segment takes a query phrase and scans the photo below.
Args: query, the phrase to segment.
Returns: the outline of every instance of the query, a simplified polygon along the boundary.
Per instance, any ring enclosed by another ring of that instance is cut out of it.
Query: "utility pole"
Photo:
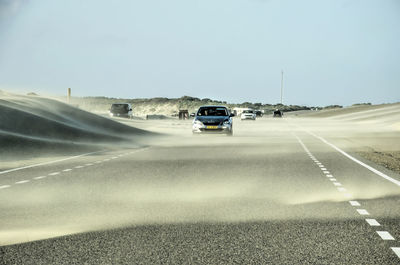
[[[280,102],[283,106],[283,83],[284,73],[282,69],[281,74],[281,100]]]
[[[68,88],[67,93],[67,102],[70,103],[71,93],[71,88]]]

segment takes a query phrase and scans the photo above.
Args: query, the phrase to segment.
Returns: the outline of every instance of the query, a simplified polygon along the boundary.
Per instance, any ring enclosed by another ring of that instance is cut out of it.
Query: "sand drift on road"
[[[368,242],[378,238],[344,195],[343,188],[364,208],[398,239],[400,230],[389,226],[390,221],[399,219],[398,203],[400,196],[400,188],[350,160],[308,132],[321,136],[351,154],[372,149],[386,153],[400,151],[399,131],[396,125],[400,110],[398,105],[384,107],[376,111],[364,109],[357,114],[347,113],[315,118],[310,115],[286,115],[281,119],[265,117],[249,122],[234,119],[234,137],[219,135],[207,135],[191,136],[191,120],[146,120],[110,119],[79,110],[61,102],[35,97],[11,96],[0,101],[2,110],[1,119],[7,126],[0,128],[6,136],[16,136],[16,146],[26,141],[32,146],[46,146],[46,142],[65,145],[116,146],[111,150],[26,171],[21,170],[2,175],[0,186],[6,187],[0,191],[1,210],[0,227],[0,245],[11,245],[1,248],[10,257],[25,257],[24,251],[39,253],[42,246],[58,244],[55,260],[71,246],[79,246],[82,256],[93,254],[91,242],[110,242],[106,249],[120,250],[119,239],[132,244],[125,248],[127,252],[155,258],[155,242],[161,242],[159,247],[168,251],[176,246],[174,240],[196,242],[199,233],[207,235],[202,241],[189,246],[194,250],[215,243],[234,250],[237,234],[246,241],[239,248],[248,251],[248,242],[255,241],[248,232],[256,228],[255,236],[263,234],[262,245],[279,235],[282,244],[293,241],[294,233],[300,242],[294,249],[304,249],[303,238],[307,238],[312,245],[319,240],[333,242]],[[149,141],[150,148],[127,149],[125,143],[142,143],[142,136]],[[143,244],[144,251],[135,251],[141,236],[153,238]],[[376,167],[393,178],[400,179],[398,175],[386,168]],[[161,138],[147,137],[156,133],[169,135]],[[15,113],[25,123],[10,118]],[[288,249],[287,244],[280,248],[278,243],[275,250]],[[229,234],[224,243],[217,241]],[[270,252],[257,249],[257,254]],[[309,155],[301,142],[311,151]],[[333,232],[332,237],[321,235]],[[35,263],[49,264],[53,261]],[[53,241],[47,239],[60,236]],[[293,264],[305,262],[287,262]]]
[[[25,96],[9,94],[0,91],[0,144],[2,147],[2,151],[21,151],[28,152],[41,150],[45,150],[87,148],[100,148],[118,143],[139,143],[138,138],[146,136],[155,135],[146,131],[122,124],[113,120],[84,111],[67,104],[51,99],[34,96]]]

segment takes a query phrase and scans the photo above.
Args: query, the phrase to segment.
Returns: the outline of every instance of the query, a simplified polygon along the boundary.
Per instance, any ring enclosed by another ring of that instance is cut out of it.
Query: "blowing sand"
[[[304,113],[296,117],[307,117],[306,123],[309,123],[313,130],[318,131],[335,139],[345,147],[366,159],[382,166],[390,170],[400,173],[400,103],[368,106],[370,105],[355,106],[347,108]]]
[[[17,95],[0,91],[0,139],[2,164],[0,170],[44,161],[49,158],[60,158],[66,155],[72,155],[92,151],[124,147],[134,147],[153,144],[180,145],[187,143],[194,144],[190,133],[191,121],[180,121],[176,119],[147,121],[143,120],[111,119],[104,115],[100,116],[74,107],[62,102],[42,97]],[[367,159],[394,171],[400,173],[400,104],[364,105],[316,112],[304,111],[294,115],[289,112],[286,119],[290,124],[305,126],[309,130],[332,138],[343,147]],[[272,128],[261,128],[257,126],[246,126],[246,136],[256,136],[264,131]],[[257,142],[257,138],[241,137],[244,141]],[[171,137],[163,137],[156,140],[153,136],[169,134]],[[235,130],[240,134],[241,126],[236,126]],[[210,141],[219,141],[212,138]],[[274,130],[282,130],[281,127]],[[267,117],[262,119],[272,119]]]
[[[30,163],[39,163],[48,158],[57,159],[66,155],[72,155],[106,149],[125,147],[137,147],[145,144],[145,138],[155,136],[155,134],[123,124],[117,121],[85,111],[59,101],[37,96],[27,96],[12,94],[0,91],[0,154],[1,160],[0,171],[12,167],[23,166]]]
[[[18,216],[17,220],[2,218],[3,226],[7,227],[0,236],[5,238],[3,244],[15,243],[68,234],[137,224],[193,222],[203,221],[228,222],[305,218],[314,219],[337,218],[336,203],[344,200],[334,188],[328,193],[325,189],[325,178],[316,183],[312,176],[314,172],[292,132],[305,135],[304,130],[310,131],[326,138],[347,152],[357,153],[392,170],[398,170],[398,153],[400,149],[399,129],[396,125],[400,111],[399,105],[367,109],[353,113],[314,118],[303,115],[280,118],[265,117],[253,122],[234,118],[234,137],[191,135],[191,120],[143,120],[111,119],[83,111],[60,102],[44,98],[2,94],[0,104],[1,144],[5,147],[1,152],[1,170],[34,163],[40,160],[57,159],[76,153],[105,149],[109,152],[95,159],[105,159],[118,154],[128,147],[151,146],[147,151],[94,166],[78,169],[68,176],[62,173],[54,177],[57,181],[30,182],[38,186],[32,189],[27,185],[5,190],[3,194],[20,192],[20,197],[4,196],[4,216]],[[367,183],[362,188],[348,181],[354,195],[364,199],[382,198],[399,194],[398,187],[374,189],[375,183]],[[76,166],[75,160],[64,167],[51,169],[47,174]],[[31,216],[36,216],[35,225],[25,224]],[[93,158],[87,157],[82,164],[93,163]],[[320,207],[329,207],[328,211],[320,211]],[[327,157],[327,166],[336,167],[341,165],[330,165]],[[323,150],[317,157],[326,156]],[[312,184],[316,190],[308,191]]]

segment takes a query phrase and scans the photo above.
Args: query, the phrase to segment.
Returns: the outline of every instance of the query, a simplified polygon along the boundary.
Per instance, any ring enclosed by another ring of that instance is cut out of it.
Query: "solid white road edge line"
[[[384,240],[395,240],[394,238],[389,232],[385,231],[376,231],[380,237]],[[367,223],[371,226],[380,226],[379,222],[374,219],[365,219]],[[359,214],[362,215],[369,215],[368,211],[364,209],[356,209]],[[400,259],[400,248],[392,248],[394,247],[391,248],[395,253]],[[349,203],[353,206],[360,206],[360,203],[356,201],[349,201]],[[299,138],[296,135],[296,137],[305,150],[308,150]],[[346,189],[342,187],[341,187],[336,188],[340,191],[346,191]],[[336,186],[341,186],[341,183],[337,182],[332,183]],[[349,194],[345,194],[346,197],[351,197],[351,195]],[[326,176],[333,177],[332,175],[328,175]],[[332,180],[336,181],[336,179],[329,179]],[[365,164],[360,161],[359,162],[363,164]],[[350,157],[353,158],[349,155],[348,155],[350,159]],[[325,172],[323,173],[327,172],[329,171],[323,171]],[[359,161],[358,160],[354,158],[355,160]],[[372,171],[375,173],[377,172]]]
[[[319,139],[326,144],[330,146],[346,157],[364,167],[371,171],[377,175],[393,183],[398,186],[400,186],[400,181],[395,179],[368,165],[355,158],[339,148],[333,144],[329,142],[323,138],[314,134],[314,133],[307,131],[306,132],[315,137]]]

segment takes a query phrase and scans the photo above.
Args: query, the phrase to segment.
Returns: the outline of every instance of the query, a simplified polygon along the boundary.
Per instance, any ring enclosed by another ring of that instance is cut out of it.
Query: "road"
[[[0,174],[0,244],[0,263],[9,264],[400,264],[400,188],[395,182],[400,180],[399,175],[364,160],[349,152],[351,156],[366,163],[390,178],[386,179],[346,156],[322,139],[334,144],[334,140],[320,132],[321,139],[310,133],[312,127],[283,119],[261,119],[253,123],[235,121],[235,137],[173,135],[150,146],[133,149],[114,149],[57,162]],[[190,124],[169,125],[165,122],[158,126],[159,131],[166,127],[173,131],[175,125],[183,132]]]

